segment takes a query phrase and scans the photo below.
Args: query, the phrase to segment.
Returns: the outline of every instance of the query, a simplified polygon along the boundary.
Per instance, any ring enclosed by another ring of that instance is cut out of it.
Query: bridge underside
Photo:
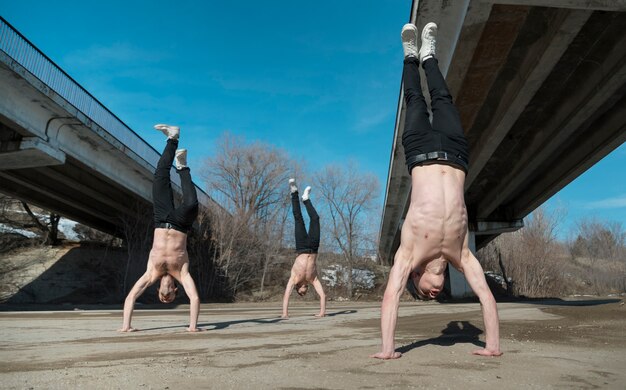
[[[437,21],[440,27],[438,43],[440,65],[459,109],[470,147],[470,166],[466,182],[466,200],[471,228],[476,234],[476,245],[479,249],[499,234],[523,226],[523,218],[626,140],[626,23],[626,1],[607,2],[558,0],[550,2],[551,7],[540,6],[542,2],[531,0],[490,1],[414,1],[412,21],[420,28],[429,21]],[[401,140],[405,110],[401,93],[381,233],[380,249],[386,263],[391,263],[399,243],[400,229],[408,207],[410,180],[404,162]]]
[[[29,138],[12,130],[7,124],[6,118],[0,118],[0,139],[3,145],[7,145],[6,139],[10,137],[16,149],[11,151],[3,150],[0,154],[0,163],[4,168],[0,170],[1,192],[18,199],[58,213],[63,216],[105,232],[120,235],[124,224],[132,221],[137,217],[141,217],[140,213],[151,206],[150,202],[138,196],[75,158],[58,151],[52,152],[39,144],[29,148],[24,148]]]
[[[120,235],[126,225],[137,221],[137,217],[145,219],[145,209],[151,210],[153,172],[160,154],[129,130],[124,143],[76,108],[75,104],[85,103],[79,98],[73,97],[75,103],[70,102],[36,77],[19,63],[0,51],[0,173],[0,192],[57,213],[63,216],[110,234]],[[202,207],[220,207],[207,195],[197,187],[199,201]],[[180,197],[181,192],[179,175],[172,174],[172,185],[176,198]],[[137,150],[144,148],[143,156],[139,156]],[[100,104],[94,99],[91,104]]]

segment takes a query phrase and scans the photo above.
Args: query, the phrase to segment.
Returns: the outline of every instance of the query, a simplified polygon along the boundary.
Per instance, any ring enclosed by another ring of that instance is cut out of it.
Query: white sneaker
[[[160,131],[164,133],[167,137],[171,139],[178,140],[180,131],[179,127],[175,126],[172,126],[164,124],[158,124],[154,126],[155,129]]]
[[[311,188],[311,186],[307,186],[304,191],[303,195],[302,196],[302,200],[305,201],[309,200],[310,196]]]
[[[295,178],[290,178],[292,179],[289,179],[290,192],[293,193],[297,192],[298,190]]]
[[[435,57],[436,46],[437,26],[434,22],[429,22],[424,28],[422,32],[421,39],[421,48],[419,52],[419,58],[421,63],[430,58]]]
[[[185,149],[177,149],[175,153],[175,163],[176,169],[180,170],[186,168],[187,168],[187,150]]]
[[[405,58],[410,57],[418,58],[417,35],[417,27],[413,24],[409,23],[404,25],[402,29],[401,35],[404,54]]]

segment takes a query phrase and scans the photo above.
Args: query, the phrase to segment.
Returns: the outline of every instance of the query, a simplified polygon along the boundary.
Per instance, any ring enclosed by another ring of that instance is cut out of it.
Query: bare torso
[[[467,231],[467,213],[464,200],[464,187],[465,173],[461,170],[448,165],[440,164],[430,164],[413,168],[411,202],[401,233],[401,246],[397,254],[396,260],[410,262],[411,269],[427,268],[431,273],[440,274],[445,270],[445,266],[448,261],[458,269],[460,265],[461,255]]]
[[[153,277],[157,278],[166,274],[172,275],[175,279],[180,280],[181,272],[184,268],[187,271],[189,259],[186,248],[187,240],[187,234],[178,231],[173,229],[156,228],[154,232],[154,237],[153,246],[150,252],[148,263],[152,266],[152,270]]]
[[[310,254],[304,253],[298,255],[293,264],[291,272],[291,276],[295,284],[298,284],[304,282],[313,283],[317,276],[316,265],[316,260],[317,254]]]
[[[445,267],[448,262],[465,276],[466,280],[480,301],[485,325],[485,348],[474,351],[474,355],[499,356],[503,353],[499,350],[499,323],[496,303],[486,282],[482,268],[478,261],[468,248],[467,212],[463,197],[465,175],[463,171],[444,164],[433,164],[413,168],[411,203],[401,233],[401,243],[396,255],[390,274],[381,309],[381,321],[382,343],[381,351],[371,357],[383,359],[396,359],[403,355],[395,349],[395,336],[400,298],[409,278],[413,279],[418,295],[425,298],[435,298],[443,288]]]

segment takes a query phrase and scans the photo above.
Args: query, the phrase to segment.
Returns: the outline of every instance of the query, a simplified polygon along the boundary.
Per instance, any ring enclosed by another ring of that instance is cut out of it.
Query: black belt
[[[160,222],[162,223],[157,223],[155,227],[156,228],[173,229],[181,232],[186,234],[187,232],[187,230],[180,227],[176,225],[172,224],[168,222]]]
[[[452,154],[445,152],[441,151],[437,151],[433,152],[412,156],[406,159],[406,163],[409,170],[417,164],[427,161],[446,161],[452,164],[457,165],[461,168],[467,173],[467,162],[460,158]]]

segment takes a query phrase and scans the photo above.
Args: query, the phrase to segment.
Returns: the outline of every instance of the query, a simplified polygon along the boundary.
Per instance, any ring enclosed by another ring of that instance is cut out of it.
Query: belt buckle
[[[172,224],[168,222],[165,223],[165,228],[169,230],[170,229],[172,229]]]
[[[448,157],[447,152],[439,152],[438,155],[438,160],[448,160]]]

